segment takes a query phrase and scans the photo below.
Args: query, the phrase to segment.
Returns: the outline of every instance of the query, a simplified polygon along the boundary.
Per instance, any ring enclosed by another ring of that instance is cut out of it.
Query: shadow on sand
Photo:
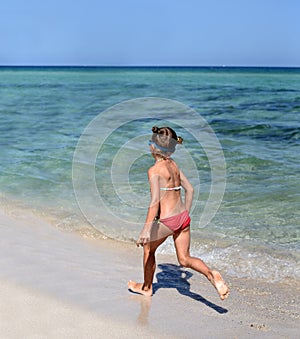
[[[209,301],[200,295],[191,291],[190,290],[190,284],[188,281],[193,275],[193,274],[185,270],[180,266],[173,264],[159,264],[158,266],[162,271],[156,274],[157,282],[153,284],[153,294],[155,294],[159,289],[164,288],[175,288],[181,294],[200,302],[213,309],[217,312],[221,314],[229,312],[228,310]]]

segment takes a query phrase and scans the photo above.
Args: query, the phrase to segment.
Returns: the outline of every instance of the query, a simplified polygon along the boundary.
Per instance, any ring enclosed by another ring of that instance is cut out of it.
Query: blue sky
[[[216,65],[239,66],[300,66],[300,0],[294,0],[107,0],[11,0],[0,2],[0,65],[197,65],[201,66]]]

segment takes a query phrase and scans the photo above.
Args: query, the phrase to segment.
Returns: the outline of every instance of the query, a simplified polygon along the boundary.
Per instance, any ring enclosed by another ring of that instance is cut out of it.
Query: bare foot
[[[218,292],[221,299],[222,300],[226,299],[229,295],[230,292],[229,289],[223,280],[220,273],[217,271],[212,271],[212,283]]]
[[[152,288],[148,290],[144,290],[143,288],[143,284],[141,283],[137,283],[133,281],[130,280],[128,283],[128,289],[133,292],[141,294],[145,296],[152,296]]]

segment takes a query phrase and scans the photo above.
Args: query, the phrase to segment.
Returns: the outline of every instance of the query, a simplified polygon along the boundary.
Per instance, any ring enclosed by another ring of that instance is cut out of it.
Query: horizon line
[[[132,68],[188,68],[300,68],[300,66],[276,65],[184,65],[180,64],[176,65],[163,65],[165,64],[157,65],[153,64],[145,65],[119,65],[111,64],[113,65],[105,64],[74,64],[25,64],[2,64],[0,67],[66,67],[97,68],[95,67],[102,68]]]

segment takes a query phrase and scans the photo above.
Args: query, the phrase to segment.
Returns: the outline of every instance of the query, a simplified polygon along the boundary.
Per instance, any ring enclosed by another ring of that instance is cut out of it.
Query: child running
[[[163,127],[159,128],[156,126],[152,128],[153,135],[149,143],[151,153],[156,162],[148,171],[148,176],[151,198],[145,223],[136,244],[143,247],[144,254],[143,258],[144,278],[144,283],[139,283],[132,281],[128,281],[128,288],[133,292],[148,296],[152,296],[153,290],[152,284],[156,267],[155,254],[157,248],[172,234],[179,264],[186,268],[190,268],[206,276],[206,277],[216,289],[222,301],[229,296],[229,290],[218,271],[212,270],[200,259],[195,257],[191,257],[189,252],[190,244],[190,218],[189,213],[191,209],[194,189],[184,174],[178,167],[175,161],[170,157],[175,151],[176,145],[182,143],[183,139],[177,136],[175,131],[169,127]],[[181,197],[181,190],[185,190],[184,202]]]

